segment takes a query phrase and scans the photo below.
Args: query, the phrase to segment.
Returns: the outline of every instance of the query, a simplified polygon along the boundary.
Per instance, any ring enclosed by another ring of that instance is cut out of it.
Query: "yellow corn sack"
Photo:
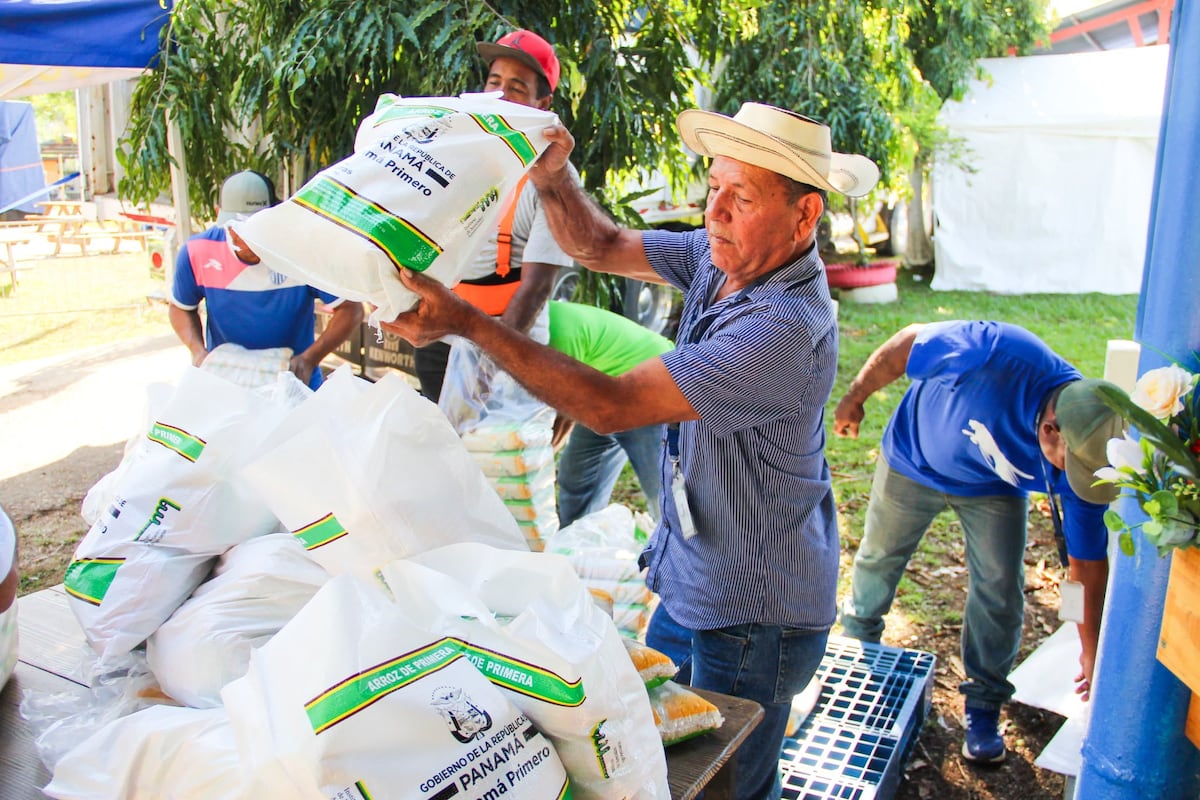
[[[624,644],[639,675],[648,689],[652,689],[673,678],[678,671],[678,667],[668,655],[635,640],[623,639]]]
[[[671,681],[667,681],[648,691],[655,722],[665,746],[669,746],[719,728],[724,721],[717,707],[699,695]]]

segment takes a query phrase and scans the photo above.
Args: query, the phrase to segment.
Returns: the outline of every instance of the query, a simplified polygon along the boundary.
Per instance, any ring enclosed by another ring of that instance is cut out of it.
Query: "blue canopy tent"
[[[32,104],[15,101],[0,101],[0,209],[14,209],[31,213],[39,210],[32,199],[25,199],[41,190],[45,183],[45,175],[41,161]]]
[[[83,88],[139,76],[159,58],[162,28],[168,23],[175,0],[58,0],[52,3],[35,0],[8,0],[0,4],[0,101],[49,92]],[[171,169],[178,235],[182,241],[190,234],[190,208],[187,201],[186,175],[180,167]],[[180,155],[182,148],[177,127],[169,124],[169,148]]]
[[[0,75],[0,100],[97,84],[136,76],[158,57],[160,32],[170,15],[172,0],[70,0],[48,3],[31,0],[8,0],[0,5]]]

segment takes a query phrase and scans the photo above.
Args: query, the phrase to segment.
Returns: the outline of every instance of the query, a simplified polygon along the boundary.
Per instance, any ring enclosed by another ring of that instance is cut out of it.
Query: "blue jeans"
[[[957,514],[963,528],[969,583],[961,637],[963,667],[969,679],[959,684],[967,706],[995,710],[1010,698],[1015,687],[1006,679],[1017,654],[1022,629],[1024,572],[1023,562],[1026,534],[1026,498],[1015,494],[972,497],[946,495],[893,472],[881,455],[875,471],[865,523],[864,536],[854,560],[851,597],[843,609],[841,624],[848,636],[878,643],[884,627],[883,615],[891,608],[897,586],[912,554],[934,518],[948,506]]]
[[[662,426],[654,425],[608,435],[600,435],[579,424],[575,424],[560,455],[557,470],[559,526],[565,527],[581,517],[606,508],[627,458],[631,462],[645,496],[651,516],[657,519],[660,515],[659,502],[661,483],[659,461],[662,442]]]
[[[764,707],[764,718],[738,750],[736,758],[736,797],[740,800],[761,800],[780,797],[782,788],[778,767],[783,740],[793,698],[806,687],[820,664],[825,652],[828,634],[773,625],[743,624],[721,629],[690,632],[673,621],[663,606],[658,605],[647,633],[647,643],[675,659],[683,642],[691,635],[691,686],[757,701]]]

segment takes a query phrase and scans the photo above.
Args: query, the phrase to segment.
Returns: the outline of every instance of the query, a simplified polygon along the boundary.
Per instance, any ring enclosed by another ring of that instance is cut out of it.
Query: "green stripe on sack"
[[[179,428],[160,422],[155,422],[146,436],[151,440],[160,444],[192,462],[197,461],[206,446],[206,441]]]
[[[527,135],[514,129],[499,115],[487,114],[474,114],[470,116],[486,131],[502,139],[505,143],[521,161],[523,165],[527,166],[537,158],[537,152]]]
[[[330,543],[348,534],[348,532],[331,512],[323,517],[293,532],[294,536],[301,542],[306,549],[310,551]]]
[[[319,734],[374,703],[389,694],[447,666],[463,656],[460,641],[447,638],[378,665],[348,678],[330,688],[305,704],[305,711],[315,734]]]
[[[422,272],[429,268],[443,250],[434,241],[409,222],[387,211],[377,204],[361,196],[349,187],[335,180],[323,176],[310,181],[292,199],[297,204],[370,241],[382,250],[397,267],[405,267]]]
[[[64,589],[70,595],[90,604],[99,606],[103,600],[116,575],[118,569],[125,559],[121,558],[99,558],[74,560],[68,567],[64,579]]]
[[[463,642],[462,646],[471,661],[489,681],[500,687],[550,704],[567,707],[578,707],[585,701],[586,695],[581,680],[570,682],[549,671],[490,650]]]
[[[437,119],[457,113],[451,109],[431,105],[413,106],[393,105],[382,111],[379,109],[384,105],[382,97],[375,111],[377,115],[372,122],[373,128],[394,120],[416,117],[423,117]]]

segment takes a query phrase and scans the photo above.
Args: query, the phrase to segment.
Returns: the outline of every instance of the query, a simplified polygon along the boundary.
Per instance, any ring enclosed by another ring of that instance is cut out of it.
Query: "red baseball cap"
[[[504,57],[513,58],[525,64],[547,80],[551,91],[555,91],[560,75],[560,65],[552,45],[540,36],[528,30],[520,29],[504,35],[494,43],[477,43],[477,50],[489,65],[497,58]]]

